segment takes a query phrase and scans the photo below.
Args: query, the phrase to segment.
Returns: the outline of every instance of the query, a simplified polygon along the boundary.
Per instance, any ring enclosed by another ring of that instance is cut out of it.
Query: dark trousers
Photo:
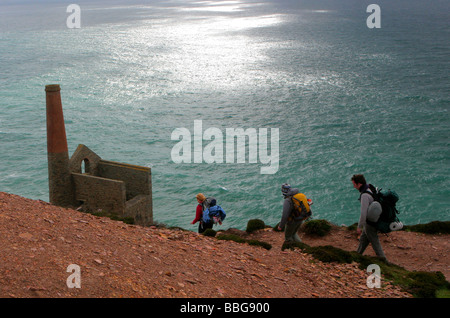
[[[366,224],[363,229],[362,234],[360,238],[360,242],[357,251],[359,254],[363,254],[363,253],[369,244],[371,244],[376,254],[379,258],[386,259],[386,257],[381,246],[376,228],[368,224]]]
[[[213,227],[213,223],[211,222],[205,223],[204,221],[200,221],[199,224],[198,231],[199,233],[203,233],[206,229],[212,229]]]

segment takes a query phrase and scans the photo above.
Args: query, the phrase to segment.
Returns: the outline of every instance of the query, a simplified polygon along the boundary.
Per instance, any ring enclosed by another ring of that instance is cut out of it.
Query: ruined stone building
[[[59,85],[47,85],[45,89],[46,96],[47,140],[49,187],[49,193],[50,203],[60,206],[74,208],[82,206],[84,210],[91,212],[101,211],[121,218],[132,217],[136,224],[147,226],[153,224],[152,197],[151,168],[140,166],[104,160],[94,152],[84,145],[79,145],[69,159],[66,134]]]

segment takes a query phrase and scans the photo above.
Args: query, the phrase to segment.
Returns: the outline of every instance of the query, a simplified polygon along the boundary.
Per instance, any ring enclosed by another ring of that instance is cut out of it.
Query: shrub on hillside
[[[351,263],[353,260],[351,253],[347,251],[328,245],[327,246],[323,246],[309,247],[306,252],[310,254],[315,258],[323,262],[328,262],[347,263]]]
[[[315,236],[319,236],[323,237],[329,233],[331,229],[331,225],[325,220],[311,220],[304,223],[303,230],[306,234]]]
[[[242,238],[237,235],[233,234],[221,234],[216,237],[219,240],[227,240],[236,242],[241,243],[245,243],[246,241],[246,240]]]
[[[247,240],[247,244],[254,246],[259,246],[265,248],[266,250],[270,250],[272,247],[272,245],[266,242],[261,241],[257,240]]]
[[[255,231],[258,230],[266,228],[265,227],[265,222],[259,219],[252,219],[248,221],[247,225],[246,232],[250,233]]]
[[[207,229],[202,233],[204,236],[215,237],[217,232],[215,230],[211,229]]]
[[[407,230],[415,232],[419,232],[427,234],[449,234],[450,232],[450,221],[444,221],[446,222],[438,221],[434,221],[426,224],[419,224],[415,225],[405,226],[404,229]]]

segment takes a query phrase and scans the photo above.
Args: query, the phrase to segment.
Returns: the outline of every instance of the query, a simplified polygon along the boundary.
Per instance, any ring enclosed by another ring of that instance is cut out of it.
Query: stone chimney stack
[[[70,207],[74,205],[74,190],[71,175],[69,168],[69,159],[67,142],[59,85],[46,85],[45,89],[46,93],[46,109],[47,131],[48,172],[49,176],[49,199],[52,204],[65,207]]]

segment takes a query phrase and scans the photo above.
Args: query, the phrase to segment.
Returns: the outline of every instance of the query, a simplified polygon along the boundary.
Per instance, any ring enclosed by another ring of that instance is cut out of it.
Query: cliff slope
[[[382,288],[368,288],[366,282],[369,274],[355,264],[322,263],[298,249],[282,251],[283,233],[265,229],[248,236],[271,243],[273,247],[269,250],[259,247],[204,236],[194,232],[154,227],[142,227],[55,206],[48,203],[24,198],[16,195],[0,192],[0,297],[204,297],[208,298],[265,297],[384,297],[399,298],[412,296],[382,279]],[[430,236],[405,232],[392,234],[383,243],[388,259],[411,270],[440,270],[448,277],[448,236]],[[356,247],[356,238],[342,228],[336,227],[329,236],[320,239],[304,237],[304,241],[310,245],[322,245],[329,244],[353,251]],[[73,271],[66,271],[71,263],[80,267],[81,288],[69,288],[67,282]]]

